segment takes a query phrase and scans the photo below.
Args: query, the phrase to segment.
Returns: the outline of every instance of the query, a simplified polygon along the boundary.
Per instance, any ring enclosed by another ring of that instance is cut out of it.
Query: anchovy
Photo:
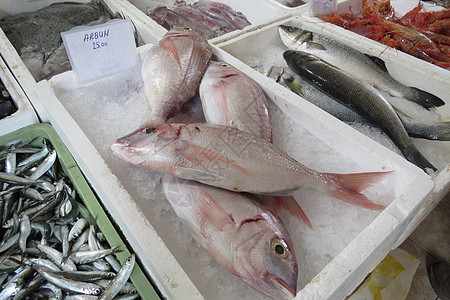
[[[408,160],[423,169],[430,168],[436,172],[436,169],[418,150],[413,144],[396,112],[387,100],[374,88],[369,84],[333,66],[314,55],[304,52],[292,50],[286,50],[283,55],[288,65],[304,79],[332,97],[353,108],[377,124],[385,131],[398,147]]]
[[[57,275],[51,272],[46,272],[38,268],[38,271],[46,280],[62,289],[70,292],[79,293],[90,295],[98,295],[102,292],[102,288],[98,285],[93,283],[76,281],[74,280],[68,279],[61,275]]]
[[[101,250],[84,251],[80,251],[74,252],[68,257],[75,263],[78,264],[82,264],[89,263],[113,253],[118,252],[117,247],[113,247],[113,248]]]
[[[108,287],[103,292],[98,299],[101,300],[105,300],[114,298],[120,291],[127,281],[130,276],[135,264],[135,255],[131,254],[123,264],[121,268],[118,272],[116,277],[112,281]]]
[[[83,218],[79,218],[70,230],[68,237],[68,241],[71,242],[72,240],[77,238],[83,231],[88,224],[88,222],[87,220]]]

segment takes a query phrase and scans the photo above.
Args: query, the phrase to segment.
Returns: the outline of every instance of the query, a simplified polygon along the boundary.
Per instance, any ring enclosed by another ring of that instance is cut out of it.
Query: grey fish
[[[74,2],[54,3],[48,6],[32,12],[26,12],[19,14],[5,17],[0,21],[0,25],[8,38],[13,45],[32,74],[35,79],[39,81],[55,74],[70,70],[70,65],[68,62],[67,52],[63,51],[64,46],[60,34],[62,32],[67,31],[76,26],[87,25],[100,20],[106,21],[112,19],[112,15],[102,3],[100,0],[94,0],[89,3],[78,3]],[[63,55],[54,56],[54,52],[59,52]],[[45,69],[49,70],[46,72],[42,71]]]
[[[432,107],[438,107],[446,104],[440,98],[429,93],[413,87],[409,87],[402,84],[390,76],[385,67],[383,69],[367,55],[358,51],[335,40],[317,33],[290,26],[280,26],[279,29],[280,36],[283,42],[289,49],[303,51],[317,56],[334,66],[367,82],[378,89],[386,92],[390,95],[399,98],[403,98],[416,103],[428,109]],[[376,60],[382,65],[380,58]]]
[[[347,73],[333,66],[316,56],[302,51],[287,50],[283,54],[284,58],[289,66],[304,79],[332,97],[351,107],[377,124],[384,130],[398,147],[408,160],[425,170],[427,168],[436,169],[418,150],[414,145],[408,135],[401,121],[393,108],[387,100],[372,86],[366,82],[360,80],[355,76],[351,76]]]
[[[285,70],[283,74],[279,76],[279,83],[286,86],[295,93],[342,121],[349,123],[355,123],[359,124],[380,127],[370,120],[332,98],[304,80],[298,75],[289,71]],[[396,110],[396,111],[408,134],[412,137],[423,138],[433,140],[450,141],[450,122],[423,122],[410,118]]]

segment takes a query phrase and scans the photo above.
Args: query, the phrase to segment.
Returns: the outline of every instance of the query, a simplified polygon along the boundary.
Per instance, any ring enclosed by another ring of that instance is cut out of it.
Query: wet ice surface
[[[139,67],[135,69],[83,86],[72,86],[72,79],[57,83],[58,76],[53,82],[57,96],[88,137],[138,205],[183,268],[206,299],[266,299],[267,297],[255,291],[216,262],[194,241],[185,227],[178,219],[161,191],[159,173],[126,163],[113,155],[109,147],[113,141],[137,128],[150,114],[144,94]],[[291,235],[297,256],[299,268],[298,289],[302,289],[316,275],[381,212],[363,209],[338,200],[317,191],[309,190],[300,190],[294,196],[301,204],[314,227],[313,231],[303,224],[284,213],[280,214]],[[309,167],[320,171],[349,173],[366,171],[354,160],[346,160],[345,156],[305,129],[301,124],[301,120],[297,123],[287,117],[271,102],[271,112],[274,128],[274,143],[298,160]],[[392,175],[384,181],[365,191],[366,196],[373,201],[387,205],[397,196],[395,184],[397,175]],[[203,120],[200,102],[193,100],[173,122],[195,122]],[[389,145],[385,134],[366,129],[380,142]]]

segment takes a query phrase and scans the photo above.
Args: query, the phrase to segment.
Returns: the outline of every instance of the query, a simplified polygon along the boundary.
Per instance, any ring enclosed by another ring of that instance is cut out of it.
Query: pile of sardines
[[[227,5],[223,3],[215,2],[205,0],[201,0],[188,5],[185,1],[176,1],[173,8],[169,8],[165,6],[158,6],[147,14],[160,25],[169,30],[176,27],[189,27],[209,39],[228,33],[235,30],[242,29],[251,24],[241,12],[237,12]]]
[[[17,140],[0,147],[0,220],[1,224],[0,233],[0,299],[98,299],[123,299],[134,299],[140,297],[136,289],[128,280],[135,264],[134,253],[121,265],[112,254],[120,251],[120,247],[109,248],[106,244],[103,234],[96,228],[95,221],[85,206],[78,200],[78,196],[69,179],[62,170],[57,158],[57,153],[45,138],[40,148],[30,146],[33,141],[27,143]]]
[[[14,103],[10,95],[2,81],[0,79],[0,119],[2,119],[12,114],[17,111],[17,108]]]

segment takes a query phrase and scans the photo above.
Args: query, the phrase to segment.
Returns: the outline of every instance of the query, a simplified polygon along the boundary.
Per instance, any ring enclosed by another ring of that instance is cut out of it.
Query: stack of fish
[[[431,94],[416,88],[404,86],[390,76],[380,60],[375,58],[375,62],[368,56],[335,40],[316,33],[289,26],[280,26],[279,30],[282,41],[290,50],[286,51],[283,55],[289,67],[300,76],[285,74],[281,76],[284,71],[283,67],[277,67],[270,70],[271,76],[275,75],[275,80],[283,79],[285,84],[303,97],[324,109],[337,117],[346,121],[355,121],[375,124],[385,131],[408,160],[425,170],[427,168],[437,170],[417,149],[411,141],[405,127],[407,128],[411,135],[433,139],[450,140],[450,125],[447,121],[433,124],[424,124],[410,119],[394,108],[380,90],[394,97],[398,97],[422,106],[427,109],[444,105],[441,99]]]
[[[201,0],[189,5],[184,1],[176,1],[173,9],[163,6],[156,7],[147,14],[160,25],[169,30],[176,27],[189,27],[209,39],[216,37],[235,30],[242,29],[251,24],[242,13],[234,11],[231,7],[223,3]]]
[[[14,103],[9,93],[1,80],[0,81],[0,119],[2,119],[12,114],[17,111],[17,108]]]
[[[103,23],[113,18],[112,14],[102,2],[102,0],[93,0],[89,3],[81,3],[71,2],[55,3],[33,12],[26,12],[19,14],[6,17],[0,20],[0,26],[37,82],[43,79],[48,79],[57,74],[67,71],[71,69],[70,63],[60,33],[66,31],[76,26],[85,25],[93,25]]]
[[[290,236],[276,213],[280,209],[286,209],[305,222],[309,222],[296,201],[291,195],[299,188],[308,187],[321,190],[341,200],[372,209],[381,209],[385,207],[369,200],[361,191],[386,177],[392,172],[381,172],[346,174],[320,173],[303,165],[272,144],[272,129],[266,96],[260,87],[250,78],[229,64],[221,62],[210,62],[211,54],[207,40],[193,30],[184,28],[170,30],[156,46],[152,47],[144,60],[142,72],[146,94],[151,110],[151,116],[140,128],[114,142],[111,148],[116,155],[128,162],[166,174],[162,181],[164,193],[179,217],[190,229],[195,239],[223,266],[257,290],[276,299],[290,298],[296,294],[298,267]],[[205,117],[208,123],[180,124],[167,123],[194,94],[199,90]]]
[[[139,298],[139,295],[133,285],[128,281],[135,264],[134,253],[121,265],[112,254],[121,250],[116,247],[109,248],[105,243],[103,234],[96,229],[95,221],[85,206],[79,201],[70,181],[59,165],[56,152],[44,138],[40,148],[33,147],[19,140],[3,145],[0,149],[0,160],[3,166],[0,173],[1,235],[0,250],[0,299],[64,299],[91,299],[86,295],[91,295],[92,299],[112,299],[118,294],[128,294],[127,299]]]

